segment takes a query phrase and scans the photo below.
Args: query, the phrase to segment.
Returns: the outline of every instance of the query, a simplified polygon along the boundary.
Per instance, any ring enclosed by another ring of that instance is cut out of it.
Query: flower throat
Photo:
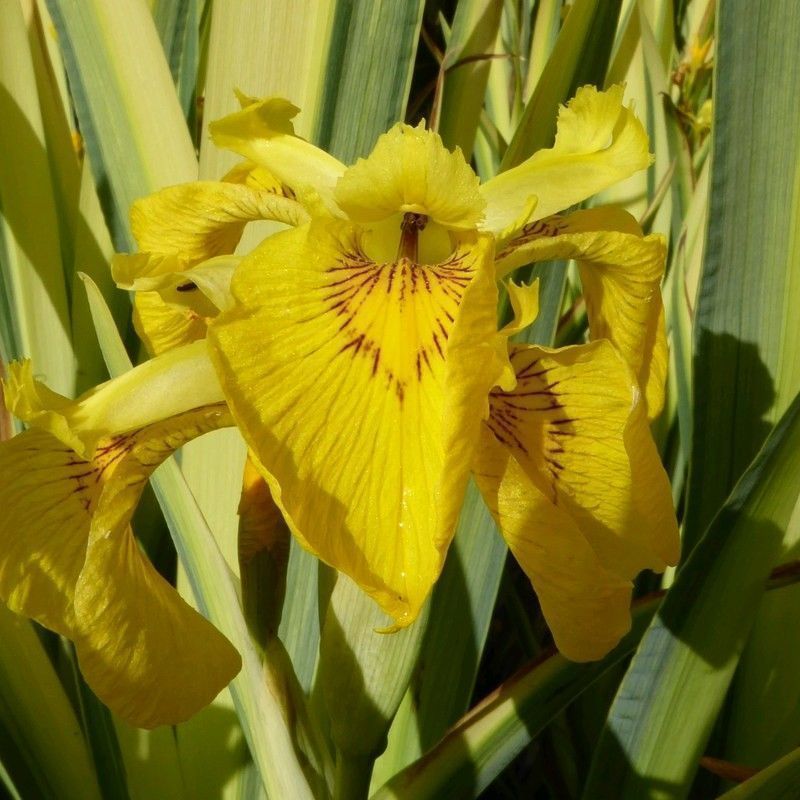
[[[397,252],[397,259],[405,258],[416,264],[419,259],[419,234],[427,225],[428,219],[427,215],[412,212],[408,212],[404,214],[401,226],[401,234]]]

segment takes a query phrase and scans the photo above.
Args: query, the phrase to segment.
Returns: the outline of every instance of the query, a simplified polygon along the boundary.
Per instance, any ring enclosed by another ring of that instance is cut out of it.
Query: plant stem
[[[368,796],[370,783],[374,760],[371,756],[346,754],[339,751],[337,755],[334,795],[334,800],[366,800]]]

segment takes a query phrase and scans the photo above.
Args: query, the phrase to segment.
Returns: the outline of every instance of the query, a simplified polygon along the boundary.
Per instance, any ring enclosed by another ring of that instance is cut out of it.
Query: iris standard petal
[[[468,236],[445,262],[424,266],[404,257],[389,263],[375,263],[362,251],[359,229],[337,221],[317,221],[306,227],[275,235],[242,262],[232,284],[239,306],[211,323],[209,338],[228,401],[247,442],[263,464],[274,495],[296,535],[309,549],[359,583],[402,626],[414,620],[441,568],[458,513],[489,390],[502,370],[496,347],[496,294],[490,237]]]
[[[479,190],[479,180],[458,149],[451,151],[446,148],[438,134],[424,128],[424,122],[415,127],[399,123],[380,137],[369,156],[347,169],[336,185],[335,196],[338,205],[352,220],[362,223],[378,222],[400,212],[422,213],[436,223],[451,229],[475,229],[482,218],[485,204]]]
[[[646,568],[661,571],[678,560],[679,540],[669,483],[652,440],[634,376],[612,344],[604,341],[556,350],[516,344],[509,353],[518,381],[513,391],[493,390],[487,425],[499,442],[508,450],[543,497],[571,518],[606,569],[627,580]],[[478,472],[492,472],[478,466]]]
[[[644,235],[632,216],[622,209],[613,207],[600,207],[562,216],[555,216],[526,225],[515,237],[501,245],[497,258],[498,273],[505,274],[522,264],[553,259],[575,259],[578,263],[592,339],[608,339],[616,345],[636,375],[644,393],[648,413],[651,419],[658,415],[663,407],[668,355],[660,286],[665,266],[666,246],[662,235]]]
[[[623,105],[623,86],[616,85],[603,92],[591,86],[580,87],[573,99],[559,111],[555,143],[552,148],[540,150],[518,166],[501,173],[481,186],[481,192],[487,203],[484,229],[499,235],[507,231],[510,226],[544,218],[570,207],[645,168],[651,163],[646,132],[632,110]],[[536,200],[535,207],[531,209],[532,198]]]
[[[317,194],[330,211],[336,212],[336,204],[333,198],[333,189],[346,166],[324,151],[295,135],[292,120],[300,110],[287,100],[273,97],[260,100],[244,97],[244,107],[239,111],[211,123],[209,127],[213,141],[219,147],[236,152],[266,169],[294,192],[301,201],[309,190]]]
[[[544,617],[562,654],[571,660],[580,661],[599,659],[612,649],[630,628],[630,605],[632,584],[603,566],[569,513],[546,496],[531,480],[507,447],[486,428],[483,432],[475,473],[476,481],[511,551],[530,580],[538,597]]]

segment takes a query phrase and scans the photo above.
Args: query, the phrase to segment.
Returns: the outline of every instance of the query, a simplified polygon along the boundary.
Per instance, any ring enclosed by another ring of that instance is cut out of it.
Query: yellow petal
[[[190,294],[195,289],[199,289],[218,311],[229,308],[233,302],[230,285],[233,273],[241,260],[240,256],[231,255],[214,257],[187,269],[183,268],[174,256],[163,257],[148,253],[116,254],[112,260],[112,272],[118,286],[124,289],[139,292],[159,291],[166,300],[187,300],[192,302],[184,303],[194,307],[197,297]],[[172,295],[175,291],[179,292],[177,298]],[[207,316],[214,316],[210,310]],[[181,297],[181,293],[186,293],[185,297]]]
[[[269,551],[273,558],[285,567],[289,554],[288,530],[277,506],[262,475],[263,467],[256,467],[257,460],[253,454],[249,453],[245,463],[242,485],[242,491],[238,508],[239,524],[238,552],[240,563],[247,563],[263,551]]]
[[[448,150],[437,133],[426,130],[421,122],[417,127],[399,123],[380,137],[368,158],[360,160],[343,174],[335,189],[335,198],[340,208],[352,219],[359,222],[377,222],[402,211],[426,215],[439,224],[452,229],[474,229],[482,218],[485,203],[479,191],[479,180],[457,147],[454,153]]]
[[[458,513],[489,389],[502,370],[496,355],[496,294],[490,237],[469,237],[446,262],[423,267],[404,257],[393,263],[374,263],[364,254],[357,230],[344,223],[318,221],[304,228],[277,234],[244,260],[234,278],[233,290],[240,306],[211,323],[209,339],[229,404],[248,443],[263,464],[269,484],[293,531],[307,547],[360,584],[402,626],[414,620],[441,567]]]
[[[559,650],[569,659],[579,661],[600,659],[613,648],[630,627],[630,604],[632,584],[604,567],[582,534],[578,525],[566,510],[552,502],[528,477],[509,449],[502,445],[486,427],[483,432],[475,473],[477,483],[511,551],[530,580],[538,597],[542,611]]]
[[[150,355],[156,356],[179,347],[204,339],[207,332],[209,317],[201,315],[187,303],[175,303],[165,300],[158,291],[140,291],[135,294],[133,317],[134,328]]]
[[[223,636],[187,605],[142,556],[127,526],[149,475],[178,446],[203,433],[232,423],[225,405],[201,408],[132,432],[102,439],[91,459],[82,458],[45,430],[29,430],[0,445],[0,501],[8,507],[0,519],[0,596],[15,610],[74,640],[83,672],[96,694],[130,723],[146,726],[180,722],[212,699],[239,669],[239,656]]]
[[[12,610],[32,618],[51,630],[69,636],[74,626],[73,601],[74,587],[84,562],[90,518],[100,490],[90,463],[80,458],[49,433],[37,430],[30,430],[0,444],[0,505],[4,510],[0,518],[0,596]]]
[[[30,361],[9,364],[9,379],[4,384],[5,403],[10,412],[32,426],[49,431],[61,441],[83,456],[90,456],[102,437],[132,430],[179,414],[189,409],[221,402],[223,398],[215,372],[209,360],[205,342],[198,342],[170,351],[88,391],[74,402],[53,392],[34,378]]]
[[[305,212],[306,219],[324,217],[340,217],[341,213],[336,206],[330,191],[322,190],[323,197],[313,185],[298,182],[296,177],[292,187],[278,180],[267,170],[251,161],[246,161],[232,170],[222,178],[226,181],[239,182],[255,188],[266,188],[271,185],[277,184],[279,192],[297,202]],[[274,232],[275,226],[268,231]]]
[[[246,160],[236,165],[223,177],[222,181],[244,184],[252,188],[279,194],[298,201],[310,217],[331,216],[330,212],[324,204],[316,191],[309,187],[296,186],[293,188],[282,182],[266,169],[251,161]]]
[[[194,342],[205,337],[208,321],[233,304],[230,285],[233,274],[241,259],[237,256],[220,256],[184,270],[174,256],[163,257],[148,253],[129,255],[116,255],[112,261],[112,271],[118,286],[135,291],[133,319],[134,328],[150,355],[158,355],[168,350]]]
[[[94,692],[112,711],[132,725],[147,728],[182,722],[210,703],[240,670],[241,662],[237,651],[211,624],[189,606],[141,554],[129,530],[112,530],[110,536],[94,536],[88,550],[87,561],[76,588],[76,607],[80,622],[74,637],[81,671]]]
[[[153,272],[149,272],[145,269],[125,280],[117,280],[117,284],[120,288],[140,292],[159,292],[166,300],[192,300],[188,304],[193,306],[199,299],[191,294],[196,288],[210,300],[216,311],[223,311],[233,306],[233,296],[231,292],[231,281],[242,256],[217,256],[188,269],[183,269],[171,258],[159,262],[150,254],[138,253],[133,256],[115,256],[116,264],[121,265],[123,258],[128,264],[142,256],[147,257],[155,268]],[[210,309],[206,316],[216,316],[210,306],[205,306]],[[117,275],[121,275],[124,271],[118,268]],[[177,291],[177,298],[172,294]]]
[[[310,189],[318,194],[329,210],[336,212],[333,190],[345,167],[340,161],[296,135],[291,120],[300,111],[284,98],[269,98],[259,101],[248,98],[250,102],[241,110],[211,123],[209,127],[213,141],[219,147],[232,150],[261,166],[300,196]]]
[[[196,436],[231,422],[224,407],[200,409],[125,438],[126,453],[103,489],[92,519],[85,564],[75,587],[75,625],[73,634],[81,670],[95,693],[113,711],[131,724],[146,728],[182,722],[209,703],[240,670],[241,658],[229,642],[204,618],[191,608],[143,557],[130,531],[129,522],[150,472],[177,447]]]
[[[234,165],[221,179],[225,182],[243,184],[255,189],[260,189],[288,197],[293,197],[293,192],[271,173],[267,170],[251,161],[245,160]]]
[[[175,253],[168,254],[144,252],[129,254],[118,253],[113,255],[111,261],[111,270],[113,279],[119,288],[127,290],[148,291],[156,289],[168,282],[172,276],[183,268],[183,264]]]
[[[508,392],[516,386],[516,376],[512,366],[508,359],[508,340],[533,322],[538,313],[539,307],[538,299],[539,283],[538,278],[529,285],[522,284],[518,285],[509,279],[506,286],[513,311],[513,319],[502,328],[495,340],[497,362],[503,365],[502,370],[495,384]]]
[[[510,280],[506,284],[507,290],[513,313],[513,319],[503,329],[503,333],[507,338],[520,332],[534,322],[539,313],[539,282],[537,278],[530,284],[517,284]]]
[[[555,350],[515,344],[509,353],[518,381],[513,391],[492,391],[488,427],[546,499],[570,516],[605,568],[628,580],[645,568],[659,571],[676,562],[680,548],[669,483],[652,440],[633,375],[612,344],[603,341]]]
[[[520,265],[549,259],[574,259],[578,261],[592,339],[609,339],[616,345],[636,375],[644,392],[648,415],[654,419],[663,407],[668,355],[660,284],[664,272],[666,249],[663,237],[659,235],[644,236],[632,216],[620,208],[605,207],[581,211],[562,217],[553,217],[526,225],[518,236],[506,243],[497,256],[498,271],[503,274]]]
[[[213,305],[217,311],[227,310],[233,306],[233,297],[231,293],[231,284],[233,275],[241,260],[241,256],[224,256],[208,260],[190,269],[182,271],[176,275],[181,281],[176,288],[185,295],[191,291],[190,285],[194,285]]]
[[[589,85],[578,89],[576,95],[559,113],[555,143],[552,148],[538,151],[519,166],[500,174],[483,185],[481,191],[487,203],[484,229],[499,235],[520,218],[533,197],[537,199],[535,211],[526,221],[541,219],[568,208],[645,168],[651,163],[646,132],[632,110],[623,105],[623,86],[617,85],[603,92]]]
[[[272,220],[294,226],[306,222],[309,216],[300,203],[292,198],[246,184],[218,181],[199,181],[170,187],[136,201],[131,208],[131,226],[140,251],[161,255],[176,255],[183,268],[214,257],[232,253],[238,243],[247,222],[255,220]]]

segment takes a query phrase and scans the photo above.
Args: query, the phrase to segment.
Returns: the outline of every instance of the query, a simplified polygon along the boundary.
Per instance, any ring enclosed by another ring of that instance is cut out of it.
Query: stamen
[[[397,259],[405,258],[409,260],[413,263],[417,263],[418,259],[418,241],[419,233],[426,227],[428,220],[427,215],[410,212],[404,214],[401,226],[401,235],[397,255]]]

